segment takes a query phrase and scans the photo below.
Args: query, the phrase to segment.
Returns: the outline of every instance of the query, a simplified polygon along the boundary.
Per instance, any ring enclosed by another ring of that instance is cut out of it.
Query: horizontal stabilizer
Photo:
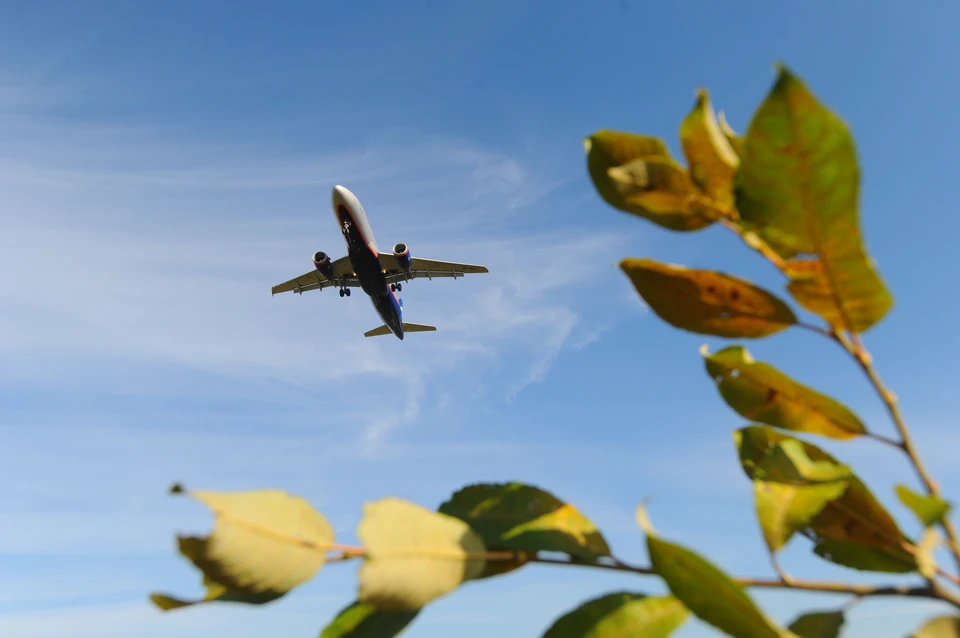
[[[436,327],[427,325],[405,322],[402,324],[404,333],[413,332],[417,332],[436,331]],[[392,334],[391,330],[386,325],[382,325],[379,327],[368,331],[364,333],[364,337],[380,336]]]
[[[402,324],[404,332],[414,332],[437,331],[436,327],[422,324],[408,323],[405,322]]]

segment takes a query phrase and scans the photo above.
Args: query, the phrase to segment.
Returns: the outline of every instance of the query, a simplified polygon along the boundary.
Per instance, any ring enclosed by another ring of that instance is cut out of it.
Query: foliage
[[[542,635],[546,638],[662,638],[674,632],[691,614],[728,635],[747,638],[835,638],[841,634],[849,606],[868,596],[892,596],[937,599],[960,609],[960,574],[936,564],[935,551],[942,542],[960,569],[960,552],[948,502],[922,463],[894,394],[883,385],[861,336],[886,316],[894,302],[867,250],[859,228],[859,169],[851,131],[791,71],[780,65],[776,80],[742,136],[715,114],[707,91],[702,89],[679,131],[686,167],[674,159],[662,138],[602,129],[585,139],[587,170],[600,197],[611,206],[670,231],[693,232],[715,226],[733,232],[768,261],[786,280],[785,290],[798,307],[736,275],[637,258],[624,258],[620,265],[639,295],[664,322],[687,332],[729,339],[766,339],[793,329],[834,341],[868,377],[890,416],[898,436],[888,437],[868,428],[849,408],[754,357],[742,344],[730,344],[714,353],[701,349],[706,371],[729,408],[750,422],[733,433],[735,451],[754,492],[757,522],[775,577],[733,577],[699,554],[656,534],[642,505],[636,517],[646,537],[650,566],[633,565],[616,556],[596,526],[574,505],[538,487],[516,483],[468,485],[433,511],[394,497],[366,504],[357,531],[362,547],[337,545],[331,525],[303,499],[275,490],[230,493],[188,492],[213,510],[217,521],[209,537],[179,537],[180,552],[202,572],[207,594],[197,602],[154,593],[153,600],[163,610],[214,600],[265,605],[314,576],[327,562],[362,561],[355,597],[322,632],[321,638],[379,638],[399,635],[434,601],[472,580],[504,575],[535,563],[614,570],[663,580],[669,595],[651,596],[638,590],[606,593],[563,613]],[[922,491],[898,484],[894,491],[923,527],[920,538],[910,538],[849,465],[796,435],[887,445],[901,452],[917,473]],[[923,584],[855,584],[794,579],[779,566],[777,553],[797,536],[810,540],[816,557],[856,570],[915,578]],[[845,606],[803,614],[786,626],[764,614],[748,592],[762,587],[834,593],[850,597]],[[917,628],[913,637],[960,637],[960,615],[936,617]],[[801,310],[820,318],[821,325],[800,319]]]

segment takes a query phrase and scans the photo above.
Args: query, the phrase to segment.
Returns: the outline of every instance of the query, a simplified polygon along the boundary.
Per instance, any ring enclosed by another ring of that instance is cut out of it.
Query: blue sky
[[[720,230],[674,235],[604,206],[587,180],[581,138],[602,127],[656,134],[678,151],[677,127],[703,85],[741,132],[773,80],[773,62],[783,60],[852,125],[862,159],[864,233],[898,305],[867,338],[882,373],[901,399],[929,465],[949,492],[960,493],[955,416],[958,347],[955,335],[956,149],[960,143],[955,66],[960,9],[954,2],[797,4],[589,2],[135,3],[0,2],[0,429],[0,468],[6,488],[0,502],[0,635],[19,638],[315,635],[353,595],[355,566],[332,566],[288,597],[260,609],[221,604],[162,615],[146,603],[147,592],[199,593],[197,572],[174,553],[175,532],[207,530],[211,519],[200,505],[165,495],[174,480],[203,489],[285,488],[311,499],[350,541],[364,501],[395,494],[433,508],[466,482],[531,481],[576,504],[602,528],[615,551],[627,560],[645,561],[644,541],[632,518],[638,500],[652,496],[651,517],[661,533],[700,550],[734,574],[769,574],[748,485],[736,464],[729,433],[743,421],[724,406],[706,375],[697,348],[725,342],[676,331],[646,311],[615,264],[627,254],[726,270],[782,291],[782,281],[766,264]],[[329,209],[330,187],[347,184],[362,200],[381,246],[404,240],[415,255],[487,264],[492,273],[459,281],[413,282],[403,290],[407,320],[437,325],[440,331],[403,340],[362,338],[379,321],[363,297],[269,295],[270,286],[310,270],[313,251],[344,252]],[[656,579],[531,567],[507,577],[472,584],[432,605],[408,632],[409,637],[537,636],[558,616],[587,598],[616,590],[663,591]],[[745,344],[759,358],[843,400],[880,432],[893,431],[870,388],[834,346],[806,332]],[[858,466],[880,499],[916,531],[890,486],[914,478],[894,452],[857,442],[823,445]],[[936,606],[887,601],[863,604],[851,614],[847,636],[902,635]],[[844,598],[763,592],[756,597],[778,620],[843,603]],[[797,576],[863,579],[810,556],[806,541],[794,540],[783,561]],[[676,636],[688,638],[718,635],[693,619]]]

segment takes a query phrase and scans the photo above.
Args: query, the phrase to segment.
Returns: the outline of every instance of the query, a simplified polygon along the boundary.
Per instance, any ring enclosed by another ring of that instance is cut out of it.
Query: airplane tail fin
[[[413,332],[437,331],[436,327],[422,324],[410,323],[404,322],[402,324],[404,333]],[[381,326],[363,333],[365,337],[382,336],[392,334],[391,330],[385,325],[381,325]]]

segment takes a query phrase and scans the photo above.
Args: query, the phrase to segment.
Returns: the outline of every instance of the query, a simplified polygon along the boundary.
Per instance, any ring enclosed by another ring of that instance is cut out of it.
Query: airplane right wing
[[[390,253],[379,253],[379,259],[386,272],[386,279],[389,284],[424,277],[431,279],[435,277],[450,277],[455,278],[462,277],[467,274],[488,273],[489,269],[485,266],[412,257],[410,272],[405,272],[400,266],[394,254]]]
[[[320,290],[331,287],[339,288],[341,284],[345,287],[361,287],[359,282],[347,255],[331,263],[333,279],[328,279],[315,269],[288,281],[272,287],[272,295],[283,292],[292,291],[298,294],[313,290]]]

